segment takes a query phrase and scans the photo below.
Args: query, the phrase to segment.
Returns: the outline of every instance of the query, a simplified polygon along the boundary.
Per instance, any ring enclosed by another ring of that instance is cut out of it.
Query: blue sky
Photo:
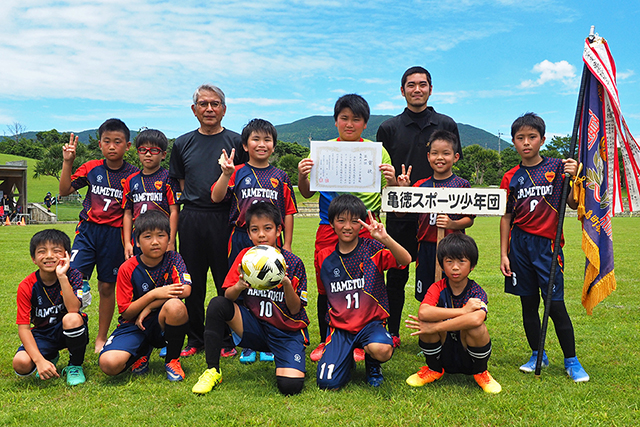
[[[228,108],[223,125],[238,132],[249,119],[259,116],[279,125],[312,115],[330,115],[338,95],[355,92],[367,98],[373,114],[399,114],[406,104],[400,94],[400,76],[409,66],[424,65],[433,75],[434,92],[428,104],[458,121],[495,133],[508,134],[512,120],[526,111],[537,111],[547,122],[548,135],[571,133],[582,66],[582,47],[591,25],[608,41],[618,69],[618,86],[623,113],[633,135],[640,136],[640,51],[637,44],[640,34],[640,1],[595,2],[585,8],[583,1],[530,0],[388,1],[349,2],[328,0],[167,2],[134,0],[75,1],[1,0],[0,11],[0,133],[9,134],[7,126],[17,121],[31,131],[48,130],[79,131],[98,127],[107,117],[120,117],[134,130],[144,126],[162,130],[171,138],[196,128],[198,124],[190,109],[191,95],[199,84],[211,81],[226,92]]]

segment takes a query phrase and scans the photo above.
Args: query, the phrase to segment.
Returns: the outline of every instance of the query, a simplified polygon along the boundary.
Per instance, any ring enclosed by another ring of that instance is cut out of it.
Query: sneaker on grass
[[[196,394],[205,394],[209,392],[217,385],[221,383],[222,379],[222,374],[215,368],[211,368],[206,370],[199,378],[197,383],[192,387],[192,392]]]
[[[73,386],[85,383],[86,379],[83,370],[82,366],[69,365],[64,368],[62,372],[68,376],[66,381],[69,386]]]
[[[262,362],[272,362],[274,361],[274,357],[273,353],[269,352],[260,352],[259,356],[259,360]]]
[[[364,349],[360,348],[355,348],[353,352],[353,358],[355,362],[360,362],[364,360],[365,360],[365,354]]]
[[[235,347],[230,347],[232,348],[222,348],[220,354],[221,357],[233,357],[237,355],[237,351]]]
[[[324,351],[325,346],[325,342],[321,342],[311,353],[310,356],[310,360],[314,362],[318,362],[321,358]]]
[[[518,368],[523,372],[528,373],[534,372],[538,355],[538,350],[532,352],[532,355],[528,362],[527,362]],[[549,361],[547,357],[546,352],[544,352],[541,367],[545,368],[549,366]]]
[[[256,353],[253,349],[249,348],[243,348],[240,355],[239,359],[240,363],[245,364],[250,364],[255,362],[256,360]]]
[[[565,370],[574,382],[587,382],[590,378],[576,357],[566,358],[565,357],[564,362]]]
[[[195,347],[188,345],[180,352],[180,357],[189,357],[195,355],[195,354],[204,350],[204,347]]]
[[[147,355],[140,357],[131,367],[131,372],[137,375],[142,375],[148,372],[149,368],[149,359]]]
[[[444,373],[444,370],[439,372],[432,370],[427,366],[423,366],[417,373],[413,374],[406,379],[406,383],[413,387],[419,387],[423,386],[428,383],[434,382],[442,377]]]
[[[365,365],[366,375],[366,379],[368,384],[373,387],[380,387],[382,384],[384,379],[382,373],[381,366],[379,362],[372,362],[366,361]]]
[[[180,359],[174,359],[165,364],[165,368],[168,380],[173,382],[180,381],[184,379],[185,375],[180,363]]]
[[[474,378],[477,383],[486,393],[490,393],[495,394],[500,393],[501,389],[501,385],[495,380],[486,369],[484,372],[474,375]]]

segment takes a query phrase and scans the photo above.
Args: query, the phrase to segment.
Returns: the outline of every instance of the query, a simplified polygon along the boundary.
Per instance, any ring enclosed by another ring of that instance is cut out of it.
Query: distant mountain
[[[332,116],[312,116],[287,124],[277,125],[278,139],[287,142],[295,142],[308,147],[310,138],[313,140],[325,140],[332,139],[337,137],[337,131],[335,127],[335,122]],[[498,137],[482,129],[466,124],[458,123],[458,128],[462,146],[465,146],[477,144],[483,147],[498,150]],[[362,136],[366,139],[375,140],[377,131],[381,123],[394,116],[386,115],[371,115],[368,124]],[[501,149],[512,144],[501,138],[500,147]]]
[[[338,137],[333,116],[311,116],[288,124],[276,125],[279,140],[290,142],[295,142],[308,148],[310,139],[323,141]],[[498,137],[482,129],[466,124],[458,123],[458,129],[463,147],[476,144],[489,149],[498,150]],[[388,115],[371,115],[367,127],[362,134],[363,138],[375,141],[377,131],[381,123],[394,116]],[[97,128],[76,133],[80,142],[89,143],[89,136],[97,138]],[[21,135],[28,139],[35,140],[37,132],[27,132]],[[500,148],[504,148],[511,145],[507,140],[501,139]],[[139,132],[131,130],[131,142]]]

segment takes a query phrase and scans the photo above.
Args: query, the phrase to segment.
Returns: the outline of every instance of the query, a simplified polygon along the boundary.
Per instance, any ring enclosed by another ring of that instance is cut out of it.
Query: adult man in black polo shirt
[[[203,339],[205,315],[204,305],[206,294],[207,271],[210,269],[219,295],[224,295],[221,289],[228,270],[227,250],[229,235],[229,218],[230,202],[212,203],[211,198],[211,187],[219,178],[221,171],[218,161],[224,148],[228,154],[235,147],[235,163],[240,164],[246,161],[246,153],[242,147],[240,135],[222,127],[221,121],[226,112],[225,96],[221,89],[212,85],[202,85],[194,92],[191,109],[201,125],[198,129],[178,137],[173,145],[170,161],[170,176],[179,181],[182,192],[178,200],[182,206],[178,228],[180,253],[192,278],[191,294],[185,301],[189,315],[188,343],[181,356],[190,356],[201,350],[205,344]],[[228,355],[235,355],[230,337],[224,346]]]
[[[416,66],[408,69],[403,75],[401,81],[401,93],[406,100],[407,106],[401,114],[383,122],[377,132],[377,141],[381,141],[389,154],[396,172],[400,174],[402,165],[412,166],[411,177],[412,183],[430,176],[434,173],[426,157],[426,144],[434,131],[444,129],[452,132],[459,138],[457,125],[450,117],[437,113],[433,108],[426,105],[433,88],[430,73],[422,67]],[[394,337],[394,345],[399,346],[399,329],[405,297],[405,287],[409,273],[408,269],[389,269],[387,275],[387,286],[390,308],[390,316],[388,322],[388,330]],[[412,254],[415,261],[417,253],[417,215],[409,214],[400,218],[392,214],[388,214],[386,223],[388,233]]]

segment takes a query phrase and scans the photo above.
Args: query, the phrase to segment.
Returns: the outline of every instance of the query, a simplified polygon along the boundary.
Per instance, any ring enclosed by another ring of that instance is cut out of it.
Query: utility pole
[[[498,152],[500,155],[501,149],[501,136],[504,135],[504,134],[499,131],[497,135],[498,135]]]

